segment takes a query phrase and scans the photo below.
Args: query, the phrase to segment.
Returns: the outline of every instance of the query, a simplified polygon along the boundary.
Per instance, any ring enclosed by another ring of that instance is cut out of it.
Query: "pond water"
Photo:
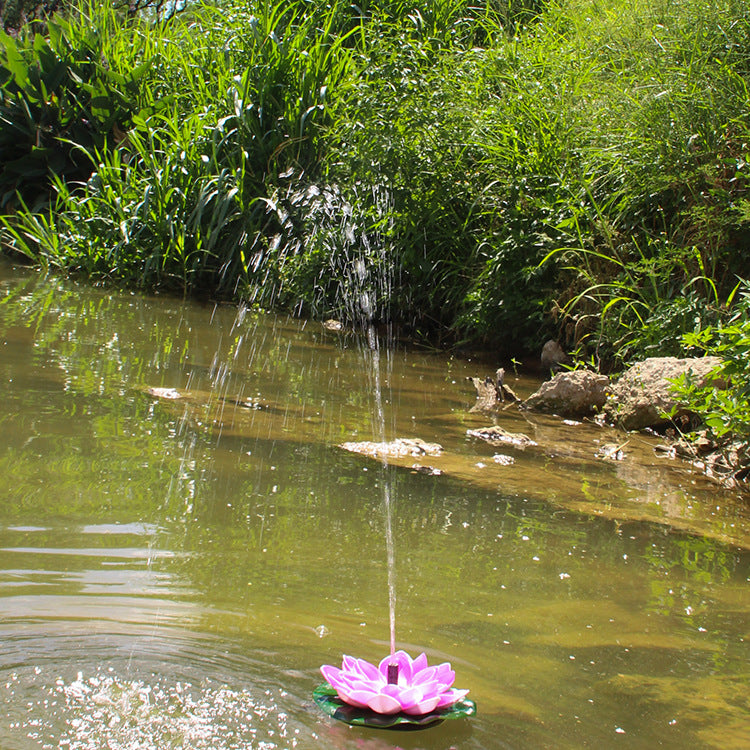
[[[651,439],[509,410],[492,415],[471,412],[475,394],[466,376],[490,374],[496,365],[397,347],[380,356],[385,436],[419,438],[444,446],[441,457],[405,458],[388,466],[337,447],[343,442],[375,439],[373,384],[366,347],[354,333],[325,331],[320,324],[170,299],[99,290],[0,266],[0,747],[6,750],[33,748],[341,748],[345,750],[511,748],[745,748],[750,731],[748,678],[750,525],[747,501],[706,481],[686,464],[655,455]],[[377,661],[388,652],[389,628],[383,486],[392,491],[398,647],[451,663],[478,706],[478,716],[411,733],[349,728],[322,715],[310,699],[323,663],[338,664],[345,653]],[[536,446],[493,446],[466,433],[493,423],[530,436]],[[623,444],[621,462],[595,457],[603,444]],[[521,395],[535,390],[539,381],[508,377]]]

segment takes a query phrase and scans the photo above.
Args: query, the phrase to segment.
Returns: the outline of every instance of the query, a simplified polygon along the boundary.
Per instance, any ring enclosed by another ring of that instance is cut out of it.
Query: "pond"
[[[388,465],[339,448],[343,442],[378,439],[372,361],[360,336],[348,331],[329,332],[319,324],[221,306],[98,289],[37,275],[2,263],[0,267],[0,484],[0,747],[9,750],[32,748],[340,748],[345,750],[512,748],[745,748],[750,727],[748,671],[750,628],[750,516],[746,499],[712,484],[688,465],[654,453],[658,440],[506,409],[491,415],[471,411],[476,397],[467,377],[489,375],[497,364],[398,346],[381,352],[379,377],[386,437],[420,438],[444,446],[440,457],[403,458]],[[395,558],[396,643],[414,656],[424,651],[431,662],[450,661],[479,708],[476,716],[409,733],[347,727],[324,716],[310,699],[322,664],[339,664],[343,653],[378,661],[390,647],[383,487],[390,487]],[[467,433],[494,423],[529,436],[534,445],[491,445]],[[508,382],[524,396],[540,381],[508,373]],[[623,460],[600,458],[602,445],[621,443]]]

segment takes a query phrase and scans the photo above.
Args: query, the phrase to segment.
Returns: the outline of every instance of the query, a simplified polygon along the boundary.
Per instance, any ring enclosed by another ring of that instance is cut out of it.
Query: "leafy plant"
[[[51,24],[48,36],[23,33],[0,50],[0,173],[5,245],[46,265],[137,285],[193,290],[314,314],[355,314],[345,300],[367,291],[372,311],[435,343],[480,342],[514,357],[557,333],[586,360],[617,365],[638,356],[680,352],[683,332],[721,324],[732,311],[724,306],[737,276],[748,278],[750,119],[747,114],[750,30],[750,12],[744,0],[666,2],[499,0],[477,5],[463,0],[373,0],[354,6],[343,0],[251,0],[247,3],[194,4],[169,19],[145,12],[132,18],[95,3]]]
[[[348,54],[336,54],[346,37],[334,36],[334,13],[304,14],[302,4],[263,3],[258,16],[238,11],[230,19],[209,6],[168,26],[138,27],[136,56],[149,59],[132,74],[132,101],[139,103],[150,96],[157,104],[137,110],[123,98],[130,128],[122,133],[112,112],[102,128],[120,134],[115,140],[80,138],[78,132],[50,134],[50,142],[63,143],[78,165],[78,172],[39,167],[39,177],[50,181],[55,194],[52,210],[36,211],[19,190],[20,211],[0,218],[15,249],[42,264],[141,286],[199,290],[230,297],[254,287],[268,290],[278,285],[280,269],[288,260],[287,249],[272,244],[287,219],[277,211],[273,197],[281,175],[316,170],[317,128],[325,115],[325,91],[346,73]],[[123,46],[134,27],[114,24],[104,36],[110,49]],[[94,10],[93,27],[109,19],[109,10]],[[82,109],[69,114],[72,126],[81,126]],[[102,94],[91,105],[104,108],[109,100]],[[26,89],[17,98],[25,106]],[[93,84],[80,83],[86,92]]]
[[[32,210],[44,204],[48,199],[53,175],[69,180],[86,179],[91,168],[86,154],[121,141],[135,114],[143,114],[152,103],[142,87],[151,61],[142,57],[136,62],[139,33],[130,34],[129,48],[125,46],[125,34],[120,31],[122,20],[110,9],[101,9],[70,19],[58,17],[48,22],[46,37],[28,30],[15,39],[0,31],[0,211],[18,207],[17,196]]]
[[[563,269],[574,274],[582,287],[558,310],[563,326],[572,329],[572,338],[580,349],[592,351],[598,364],[616,362],[621,363],[645,356],[680,355],[684,346],[683,334],[688,331],[696,332],[720,319],[723,305],[716,285],[710,277],[700,274],[690,277],[691,269],[701,265],[698,248],[678,248],[664,241],[647,239],[647,246],[643,249],[634,236],[629,243],[611,249],[609,253],[592,248],[556,249],[543,259],[540,265],[545,265],[556,255],[563,257]]]
[[[713,371],[708,384],[701,385],[684,376],[675,382],[674,390],[680,401],[700,417],[712,437],[720,444],[726,444],[730,439],[744,443],[744,452],[750,451],[750,371],[748,364],[750,357],[750,283],[744,280],[739,290],[737,307],[727,322],[716,326],[711,326],[684,335],[684,342],[686,346],[720,358],[721,362]],[[725,387],[715,387],[713,383],[723,383]]]

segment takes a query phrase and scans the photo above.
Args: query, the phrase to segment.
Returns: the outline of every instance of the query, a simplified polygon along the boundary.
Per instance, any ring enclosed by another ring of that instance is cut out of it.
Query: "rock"
[[[477,392],[477,400],[470,410],[471,412],[484,411],[489,411],[497,407],[498,403],[498,395],[495,382],[491,377],[487,377],[483,380],[480,378],[472,377],[469,378]]]
[[[495,380],[488,376],[483,380],[479,378],[473,377],[468,378],[474,386],[477,392],[477,402],[470,410],[471,412],[484,411],[489,411],[498,407],[498,405],[506,401],[511,402],[520,402],[521,400],[510,387],[505,384],[504,380],[505,376],[505,372],[504,368],[499,368],[496,372]]]
[[[444,473],[441,469],[428,465],[424,465],[414,464],[411,468],[414,473],[425,474],[429,476],[440,476]]]
[[[145,390],[148,394],[154,397],[169,400],[177,400],[182,398],[183,396],[180,392],[173,388],[154,387],[150,387]]]
[[[565,363],[569,363],[570,359],[556,340],[549,340],[544,344],[541,354],[541,365],[544,370],[551,370],[556,373],[561,369],[561,365]]]
[[[709,375],[722,361],[716,357],[689,358],[679,359],[672,356],[646,359],[627,370],[611,388],[611,394],[604,411],[608,420],[624,430],[634,430],[666,424],[671,420],[663,415],[671,411],[677,404],[672,393],[673,384],[669,381],[688,373],[699,386],[707,384]],[[690,414],[687,410],[678,408],[675,419]]]
[[[594,456],[606,460],[619,461],[624,459],[628,455],[624,453],[623,448],[628,444],[628,441],[622,444],[602,444]]]
[[[660,444],[653,447],[655,455],[666,458],[671,459],[675,459],[677,456],[677,451],[675,445]]]
[[[174,388],[156,387],[146,387],[144,392],[155,398],[172,401],[181,400],[194,404],[199,404],[206,406],[212,403],[229,405],[244,409],[255,410],[270,409],[268,405],[258,399],[234,397],[229,395],[221,396],[209,391],[180,391]]]
[[[611,381],[605,376],[584,369],[559,373],[545,383],[523,403],[524,407],[538,411],[557,414],[564,417],[574,417],[590,415],[603,407],[607,400],[607,390]]]
[[[512,433],[498,426],[490,426],[490,427],[473,430],[467,430],[468,435],[482,439],[492,444],[506,444],[515,445],[521,447],[538,445],[525,434],[519,433]]]
[[[332,332],[339,332],[343,330],[343,325],[341,321],[333,319],[330,319],[323,321],[322,326],[325,330]]]
[[[379,443],[370,441],[356,442],[346,442],[338,446],[345,450],[375,458],[411,456],[415,457],[427,455],[434,456],[440,455],[443,449],[441,445],[436,443],[428,443],[418,438],[398,438],[392,441]]]

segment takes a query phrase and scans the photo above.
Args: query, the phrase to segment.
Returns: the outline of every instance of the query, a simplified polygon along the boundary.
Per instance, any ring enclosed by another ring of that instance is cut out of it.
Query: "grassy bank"
[[[451,0],[364,3],[252,0],[194,6],[161,21],[148,13],[127,17],[106,6],[86,4],[51,22],[43,36],[28,28],[0,40],[0,205],[5,249],[45,266],[130,285],[236,298],[316,316],[352,317],[363,307],[430,341],[494,346],[506,355],[535,350],[552,335],[589,362],[616,365],[647,354],[676,354],[694,347],[682,335],[724,324],[736,311],[738,281],[750,277],[748,188],[750,9],[744,0],[559,0],[511,0],[483,5]]]

